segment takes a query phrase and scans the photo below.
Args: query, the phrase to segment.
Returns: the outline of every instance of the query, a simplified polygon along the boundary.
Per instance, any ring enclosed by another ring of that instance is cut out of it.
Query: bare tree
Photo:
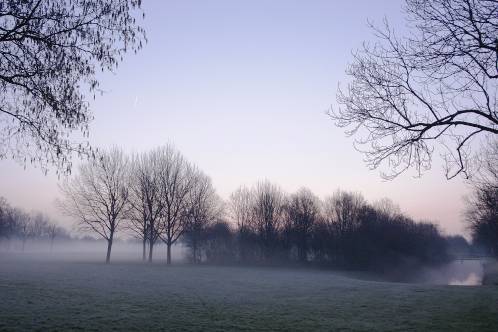
[[[133,156],[130,177],[130,193],[129,200],[131,208],[129,218],[129,228],[142,240],[143,248],[143,253],[142,258],[146,261],[146,247],[148,242],[148,261],[152,262],[153,251],[154,245],[158,238],[161,231],[160,217],[162,212],[161,189],[160,181],[159,156],[160,152],[156,150]]]
[[[329,257],[336,257],[332,260],[343,260],[346,256],[346,251],[350,250],[351,241],[348,240],[360,226],[362,210],[366,206],[366,202],[360,194],[342,191],[337,191],[334,195],[325,199],[323,221],[329,237],[332,239],[328,245]]]
[[[47,237],[48,235],[48,228],[49,230],[50,221],[48,217],[42,213],[36,213],[31,215],[31,232],[33,237],[42,238]]]
[[[188,207],[188,196],[194,185],[195,181],[195,172],[194,168],[176,149],[171,146],[167,146],[158,150],[159,166],[160,171],[159,178],[161,189],[161,199],[163,207],[161,215],[161,220],[163,231],[160,236],[167,247],[167,264],[171,264],[171,246],[178,240],[185,230],[185,226],[187,221]]]
[[[244,186],[241,186],[235,191],[230,195],[230,209],[232,217],[236,224],[239,230],[249,228],[251,228],[254,215],[253,207],[254,201],[254,196],[250,189]]]
[[[14,219],[15,219],[17,235],[20,237],[22,245],[22,250],[24,253],[26,243],[29,238],[33,237],[33,225],[31,216],[29,214],[15,208],[14,213]]]
[[[257,183],[254,193],[254,216],[255,226],[263,251],[264,259],[267,260],[271,259],[278,239],[278,233],[282,220],[282,214],[285,201],[285,197],[284,194],[279,187],[267,181]]]
[[[383,176],[391,178],[412,167],[416,169],[419,175],[430,167],[435,148],[442,148],[447,177],[451,178],[461,173],[468,175],[473,143],[479,138],[494,137],[498,134],[498,20],[496,0],[406,0],[406,10],[411,31],[408,38],[400,39],[385,21],[385,28],[373,28],[377,38],[376,42],[364,44],[363,48],[354,54],[354,59],[346,71],[352,80],[345,91],[339,89],[337,99],[341,107],[331,111],[330,115],[340,127],[348,127],[348,135],[357,134],[357,147],[365,153],[367,163],[374,169],[384,162],[391,168]]]
[[[378,214],[382,214],[384,218],[393,219],[402,216],[402,213],[400,207],[390,199],[388,198],[382,198],[374,203],[372,207],[375,209]]]
[[[60,227],[56,226],[58,225],[54,223],[50,223],[47,228],[47,231],[50,242],[50,249],[51,253],[53,251],[53,247],[54,241],[56,237],[59,233],[60,231]]]
[[[234,245],[234,234],[229,223],[221,219],[219,219],[207,227],[206,234],[205,254],[207,263],[222,264],[232,263],[235,261],[236,253]]]
[[[52,251],[55,238],[59,236],[68,236],[66,230],[55,223],[46,215],[41,213],[37,213],[31,216],[31,229],[32,237],[35,238],[47,240],[48,239],[50,243],[50,251]]]
[[[31,215],[17,208],[12,207],[4,197],[0,197],[0,239],[3,237],[8,240],[8,247],[10,247],[10,239],[16,237],[22,242],[22,251],[24,251],[27,240],[34,236],[32,217]]]
[[[487,146],[479,164],[481,166],[476,174],[472,179],[473,192],[467,199],[467,205],[465,214],[466,220],[474,240],[488,248],[492,254],[498,257],[498,142],[494,141]]]
[[[193,177],[193,185],[188,195],[187,208],[187,221],[184,236],[187,244],[190,248],[192,252],[192,262],[195,264],[201,262],[202,258],[201,244],[205,238],[207,228],[213,223],[221,218],[223,213],[223,206],[221,200],[216,193],[210,178],[198,170]]]
[[[15,231],[15,226],[16,228],[15,221],[13,215],[13,209],[4,197],[0,197],[0,238],[4,238],[9,239],[14,235]]]
[[[121,150],[114,148],[107,152],[102,152],[96,159],[83,164],[79,168],[79,173],[71,179],[63,183],[60,188],[65,200],[59,202],[60,209],[67,215],[77,220],[81,230],[94,233],[107,240],[106,264],[110,262],[111,251],[115,233],[119,229],[120,221],[125,217],[128,199],[128,192],[127,173],[128,161]]]
[[[326,198],[324,206],[324,213],[325,221],[338,232],[342,234],[352,231],[359,226],[361,213],[366,204],[365,200],[361,194],[342,191],[337,191],[333,196]]]
[[[244,262],[247,258],[249,248],[251,244],[250,236],[254,229],[254,196],[252,191],[248,188],[244,186],[241,186],[229,196],[229,208],[232,220],[234,221],[237,227],[239,259]]]
[[[60,172],[69,172],[71,165],[71,152],[89,153],[88,143],[78,142],[68,134],[80,131],[82,138],[87,136],[92,115],[84,93],[86,87],[94,95],[100,86],[95,73],[106,70],[114,70],[126,52],[140,49],[145,38],[144,30],[137,23],[141,17],[140,0],[91,0],[87,1],[29,0],[25,1],[3,1],[0,7],[0,128],[0,159],[11,157],[24,164],[28,162],[39,164],[45,171],[49,164],[55,164]]]
[[[292,231],[298,250],[298,257],[301,262],[306,262],[307,260],[309,248],[309,242],[311,235],[312,229],[314,225],[320,217],[320,201],[309,189],[303,188],[297,192],[290,196],[287,207],[291,223]]]
[[[481,154],[474,160],[474,173],[469,181],[472,186],[480,188],[487,187],[490,189],[498,190],[498,139],[490,140],[486,142],[483,149]]]

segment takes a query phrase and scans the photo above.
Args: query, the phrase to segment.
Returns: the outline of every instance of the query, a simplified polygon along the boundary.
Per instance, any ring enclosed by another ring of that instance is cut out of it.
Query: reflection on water
[[[449,285],[457,285],[474,286],[481,285],[483,277],[474,272],[471,272],[467,277],[466,279],[462,280],[458,279],[450,280]]]
[[[483,262],[480,260],[458,260],[448,264],[451,273],[448,284],[451,285],[462,285],[473,286],[482,285],[484,275]]]
[[[484,276],[483,263],[481,260],[456,260],[439,268],[425,269],[418,274],[416,282],[443,285],[454,285],[477,286],[482,285],[483,277]]]

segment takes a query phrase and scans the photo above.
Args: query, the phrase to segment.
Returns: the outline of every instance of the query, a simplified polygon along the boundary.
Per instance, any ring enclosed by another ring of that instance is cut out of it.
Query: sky
[[[363,41],[374,40],[367,21],[380,23],[385,16],[400,34],[406,32],[402,2],[398,0],[302,1],[282,0],[266,1],[197,0],[147,1],[143,4],[146,16],[143,23],[149,41],[139,53],[127,55],[115,73],[105,73],[99,76],[104,95],[88,98],[95,118],[91,125],[90,142],[100,148],[119,146],[128,152],[137,152],[172,143],[190,160],[210,176],[220,195],[225,198],[240,185],[251,185],[264,178],[276,183],[290,193],[305,185],[323,199],[339,189],[361,192],[369,202],[387,197],[399,204],[402,211],[417,219],[434,221],[447,234],[466,233],[462,215],[467,187],[461,178],[446,180],[440,158],[435,154],[432,169],[419,178],[412,172],[407,172],[390,181],[383,180],[380,175],[386,166],[371,171],[363,161],[363,156],[353,148],[353,140],[326,115],[326,111],[337,106],[335,98],[338,85],[345,86],[348,80],[345,71],[353,50],[359,48]],[[25,167],[3,159],[0,163],[0,194],[14,206],[46,213],[68,227],[72,222],[60,214],[53,203],[59,196],[58,186],[59,180],[53,171],[46,175],[32,165]]]

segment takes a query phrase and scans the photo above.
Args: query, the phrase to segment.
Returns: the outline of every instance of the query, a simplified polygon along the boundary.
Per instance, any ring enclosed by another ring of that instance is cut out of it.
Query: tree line
[[[27,240],[48,240],[50,244],[50,250],[52,250],[55,239],[69,239],[70,236],[66,229],[60,226],[45,215],[41,213],[28,213],[18,208],[12,207],[5,198],[0,197],[0,240],[4,239],[5,240],[17,239],[21,241],[23,251],[24,251]]]
[[[282,263],[297,263],[303,265],[314,265],[377,270],[401,265],[436,264],[446,262],[449,258],[446,239],[434,224],[427,222],[418,223],[401,213],[395,204],[385,199],[370,205],[359,193],[339,191],[322,201],[308,189],[303,188],[288,196],[277,186],[264,180],[251,188],[242,187],[231,195],[228,205],[229,214],[234,222],[218,221],[207,227],[202,247],[206,261],[215,263],[236,262],[261,264]]]
[[[285,193],[279,186],[268,181],[261,181],[251,187],[241,186],[225,202],[218,196],[210,178],[172,146],[167,146],[127,156],[118,148],[100,152],[98,157],[80,165],[78,173],[60,186],[64,199],[58,205],[65,214],[76,219],[81,230],[94,233],[107,241],[106,262],[110,262],[113,242],[118,231],[130,233],[142,241],[142,260],[152,261],[156,243],[161,242],[167,246],[167,264],[171,264],[171,246],[180,241],[187,247],[190,262],[271,264],[279,262],[371,268],[411,261],[421,263],[438,263],[447,260],[446,241],[432,222],[418,223],[401,213],[398,206],[386,199],[371,205],[358,193],[339,191],[322,201],[310,189],[303,188],[292,194]]]

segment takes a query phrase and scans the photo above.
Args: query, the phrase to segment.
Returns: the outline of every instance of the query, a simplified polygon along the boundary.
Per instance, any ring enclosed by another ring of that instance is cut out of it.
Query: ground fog
[[[347,272],[316,271],[303,269],[242,267],[194,266],[177,263],[170,267],[159,261],[152,264],[119,260],[109,265],[97,261],[46,259],[34,259],[26,255],[22,257],[2,253],[0,257],[0,330],[59,330],[74,329],[97,330],[161,330],[325,330],[336,329],[368,331],[403,330],[465,330],[496,331],[498,327],[498,288],[494,286],[481,286],[477,287],[399,283],[359,279]]]

